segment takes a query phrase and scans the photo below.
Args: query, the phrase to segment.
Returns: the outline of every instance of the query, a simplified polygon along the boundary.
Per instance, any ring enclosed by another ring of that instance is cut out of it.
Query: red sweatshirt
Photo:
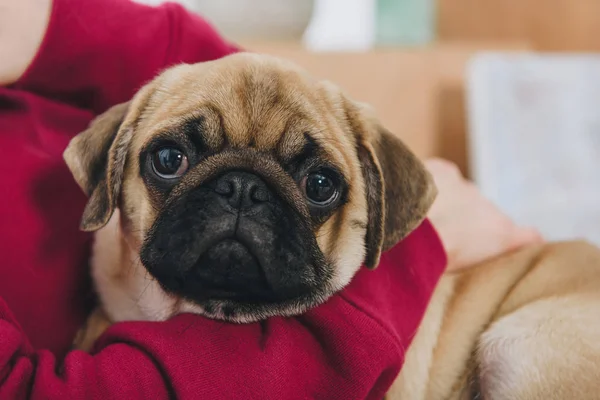
[[[384,255],[377,271],[361,271],[346,289],[321,306],[297,318],[274,318],[262,323],[235,325],[184,314],[164,323],[132,322],[116,324],[101,338],[92,356],[79,351],[67,352],[76,329],[82,324],[89,309],[90,290],[86,268],[91,236],[77,231],[85,200],[62,161],[62,151],[72,137],[86,127],[93,117],[113,104],[127,100],[144,83],[165,67],[180,62],[196,62],[216,58],[234,51],[205,22],[173,4],[154,8],[119,0],[54,0],[53,14],[42,48],[25,76],[13,86],[0,89],[0,249],[0,399],[168,399],[380,399],[401,368],[405,351],[421,318],[432,291],[445,266],[445,255],[435,232],[427,221],[395,248]]]

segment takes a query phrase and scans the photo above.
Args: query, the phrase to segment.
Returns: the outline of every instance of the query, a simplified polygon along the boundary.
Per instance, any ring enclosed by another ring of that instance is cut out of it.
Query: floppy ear
[[[365,240],[366,248],[365,265],[370,268],[375,268],[378,264],[381,253],[392,247],[405,237],[423,221],[436,196],[437,192],[433,179],[422,163],[404,144],[401,140],[383,127],[374,117],[370,116],[367,108],[346,100],[346,118],[356,139],[357,151],[365,182],[368,211],[368,226]]]
[[[85,231],[94,231],[99,229],[107,223],[112,215],[116,206],[121,187],[127,150],[132,134],[131,129],[123,124],[130,103],[122,103],[111,108],[93,121],[87,129],[73,138],[63,154],[66,163],[78,184],[89,197],[81,222],[81,229]]]

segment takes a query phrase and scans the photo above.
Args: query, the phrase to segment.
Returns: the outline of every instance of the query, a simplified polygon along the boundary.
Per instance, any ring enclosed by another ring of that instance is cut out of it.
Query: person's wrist
[[[458,257],[458,251],[452,240],[452,234],[448,230],[448,225],[445,221],[443,214],[438,213],[436,208],[434,206],[428,215],[428,219],[436,230],[439,240],[446,255],[446,269],[451,270],[457,267],[456,265]]]

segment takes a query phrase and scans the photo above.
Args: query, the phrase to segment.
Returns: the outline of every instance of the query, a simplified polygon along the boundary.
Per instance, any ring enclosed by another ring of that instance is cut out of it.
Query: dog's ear
[[[381,253],[392,247],[405,237],[423,221],[437,194],[433,179],[422,163],[406,146],[399,138],[385,129],[371,113],[369,107],[344,99],[345,118],[356,140],[357,152],[365,182],[368,211],[368,226],[365,240],[366,248],[365,265],[370,268],[375,268],[378,264]]]
[[[81,229],[85,231],[95,231],[106,225],[113,213],[116,206],[121,187],[128,146],[132,135],[131,129],[123,124],[130,103],[122,103],[111,108],[93,121],[87,129],[71,140],[63,155],[65,161],[78,184],[89,197],[81,222]]]

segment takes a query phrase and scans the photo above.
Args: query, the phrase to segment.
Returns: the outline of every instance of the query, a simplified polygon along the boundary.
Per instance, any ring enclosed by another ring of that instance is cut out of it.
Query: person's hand
[[[458,168],[450,162],[439,159],[425,160],[425,166],[433,176],[438,189],[438,195],[430,211],[428,217],[438,232],[448,257],[448,270],[455,270],[473,265],[485,260],[526,245],[541,242],[543,238],[535,229],[517,226],[513,221],[482,195],[475,185],[463,178]]]

